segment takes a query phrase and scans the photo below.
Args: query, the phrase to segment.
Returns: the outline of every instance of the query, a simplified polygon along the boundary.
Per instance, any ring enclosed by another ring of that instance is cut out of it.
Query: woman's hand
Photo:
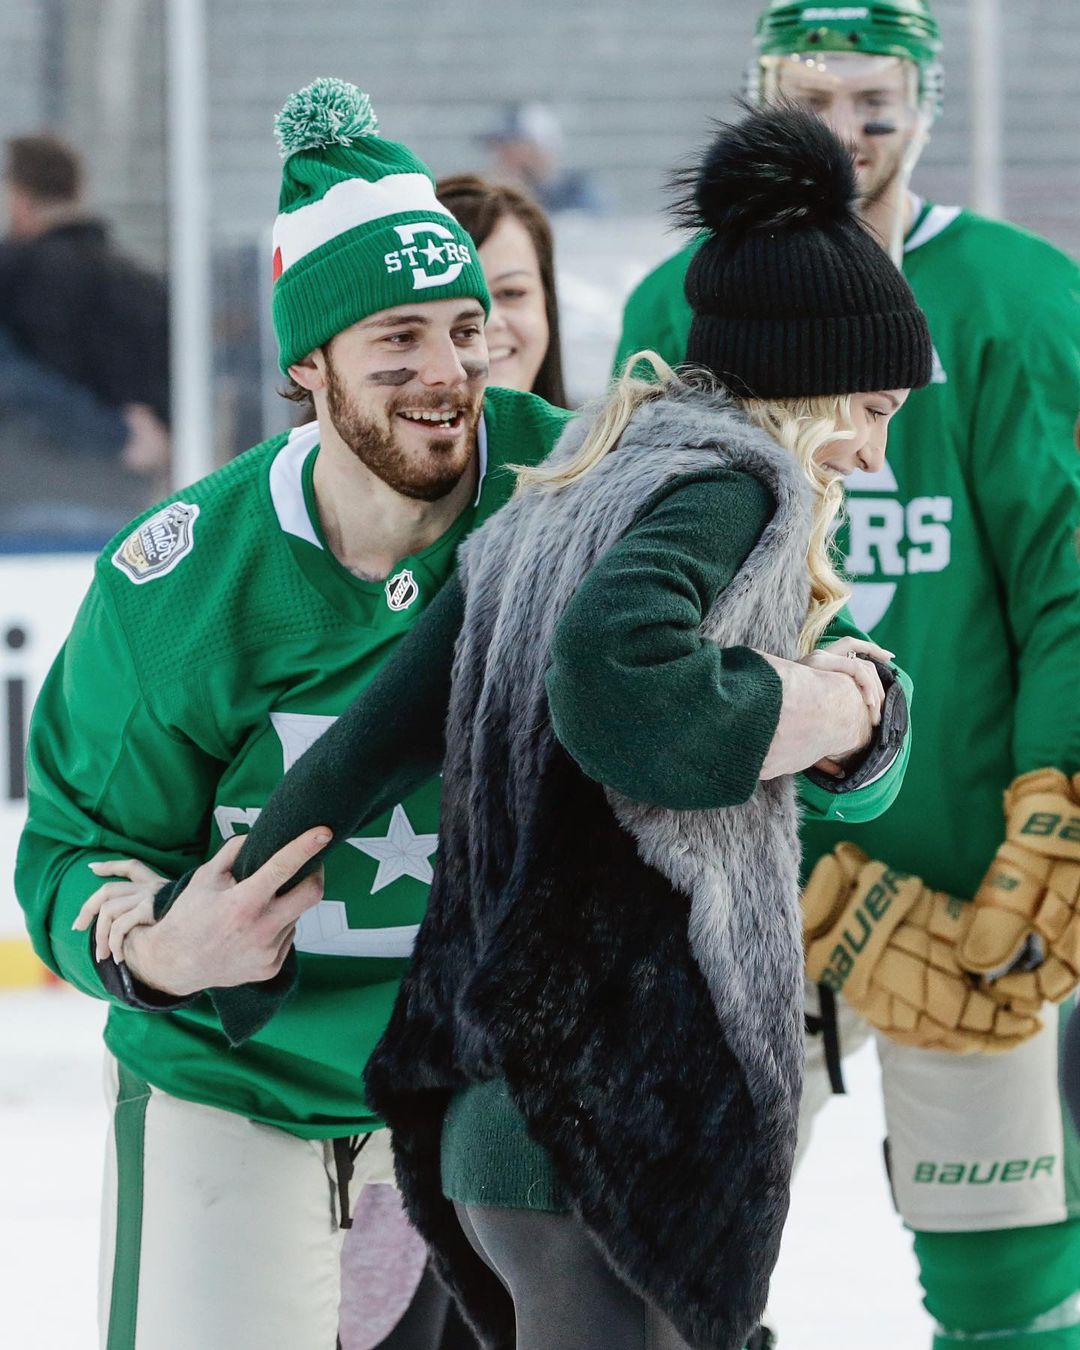
[[[815,652],[801,661],[791,661],[763,652],[759,653],[778,673],[782,687],[780,717],[759,776],[766,780],[815,766],[835,775],[843,772],[842,764],[869,744],[883,707],[883,693],[879,676],[863,655],[887,661],[892,654],[866,640],[842,639],[829,648]]]
[[[123,960],[124,939],[134,928],[154,924],[153,899],[167,879],[136,859],[97,861],[89,864],[90,870],[100,877],[116,877],[124,879],[107,882],[92,894],[82,907],[72,926],[77,931],[87,931],[96,917],[95,942],[95,957],[99,962],[111,956],[117,962]]]
[[[894,658],[893,653],[868,640],[845,637],[826,647],[818,648],[799,662],[818,670],[827,670],[846,675],[856,683],[867,707],[872,728],[879,725],[884,705],[885,692],[872,660],[886,664]],[[824,758],[812,766],[833,776],[840,776],[843,772],[843,765],[835,759]]]
[[[847,675],[858,685],[868,709],[872,725],[877,726],[880,722],[885,696],[884,688],[872,660],[887,664],[893,659],[894,654],[868,640],[845,637],[826,647],[818,648],[799,662],[818,670],[828,670]]]

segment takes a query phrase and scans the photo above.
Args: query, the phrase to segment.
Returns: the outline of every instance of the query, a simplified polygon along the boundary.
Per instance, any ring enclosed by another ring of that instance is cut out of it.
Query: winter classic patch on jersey
[[[198,505],[177,501],[165,507],[149,518],[128,536],[113,555],[112,563],[135,584],[143,584],[170,573],[193,548],[193,527],[200,510]]]

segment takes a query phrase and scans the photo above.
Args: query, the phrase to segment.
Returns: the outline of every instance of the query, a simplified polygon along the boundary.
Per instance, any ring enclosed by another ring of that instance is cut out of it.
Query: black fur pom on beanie
[[[780,398],[921,387],[930,381],[932,348],[925,318],[900,271],[858,218],[856,180],[851,154],[819,118],[794,106],[752,110],[740,123],[722,126],[698,167],[675,177],[680,196],[675,211],[680,221],[706,233],[686,276],[686,295],[694,313],[686,354],[686,361],[709,368],[737,397]]]

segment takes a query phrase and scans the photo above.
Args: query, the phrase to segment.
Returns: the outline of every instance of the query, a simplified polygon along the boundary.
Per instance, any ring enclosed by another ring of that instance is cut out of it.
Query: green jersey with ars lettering
[[[92,859],[135,856],[168,876],[179,876],[250,825],[286,769],[371,680],[447,578],[461,537],[506,501],[514,483],[506,463],[537,463],[551,449],[569,415],[530,395],[489,389],[478,434],[480,480],[476,498],[447,532],[423,552],[400,560],[385,583],[362,582],[345,569],[326,546],[312,492],[317,423],[258,446],[146,516],[127,537],[107,546],[71,634],[46,681],[32,720],[29,757],[29,817],[18,858],[17,889],[37,951],[53,969],[89,994],[108,998],[94,967],[86,934],[71,932],[72,919],[99,882],[85,866]],[[230,1050],[206,998],[172,1013],[148,1013],[115,1002],[105,1032],[108,1048],[135,1074],[172,1095],[236,1112],[311,1139],[356,1133],[379,1124],[362,1099],[361,1070],[386,1024],[426,901],[437,840],[439,789],[436,779],[395,806],[327,860],[325,899],[303,917],[296,933],[300,982],[294,997],[243,1047]]]
[[[1080,512],[1080,457],[1073,439],[1080,405],[1080,272],[1069,258],[1028,232],[953,208],[918,203],[902,267],[928,319],[936,353],[932,383],[912,396],[890,426],[887,467],[876,476],[858,472],[847,481],[847,521],[838,538],[854,588],[849,610],[858,625],[895,653],[918,689],[908,776],[890,811],[864,824],[808,821],[803,828],[805,867],[843,838],[851,838],[871,855],[966,899],[974,893],[1003,836],[1002,791],[1014,776],[1050,764],[1072,773],[1080,768],[1080,576],[1076,543]],[[627,303],[617,363],[650,346],[671,362],[681,361],[692,315],[682,290],[694,242],[646,277]]]

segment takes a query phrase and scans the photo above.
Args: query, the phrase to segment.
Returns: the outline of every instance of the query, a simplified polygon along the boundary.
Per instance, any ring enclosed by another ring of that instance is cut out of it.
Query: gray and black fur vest
[[[793,658],[808,605],[809,491],[790,457],[720,395],[685,391],[641,406],[612,454],[574,484],[558,492],[531,490],[516,497],[463,545],[460,569],[466,600],[448,718],[439,863],[428,912],[390,1026],[368,1069],[368,1091],[394,1131],[399,1177],[411,1215],[486,1347],[513,1347],[514,1315],[505,1291],[469,1247],[439,1184],[439,1139],[450,1094],[467,1082],[502,1076],[536,1139],[548,1150],[565,1193],[620,1275],[662,1309],[692,1347],[735,1350],[760,1318],[786,1212],[802,1071],[802,959],[798,902],[798,821],[792,780],[761,782],[748,803],[710,811],[672,811],[630,801],[587,779],[554,737],[543,681],[554,630],[584,576],[671,480],[723,467],[751,472],[769,487],[777,509],[747,561],[704,619],[702,634],[723,645],[743,644]],[[583,417],[566,431],[551,460],[567,459],[579,448],[589,421]]]

